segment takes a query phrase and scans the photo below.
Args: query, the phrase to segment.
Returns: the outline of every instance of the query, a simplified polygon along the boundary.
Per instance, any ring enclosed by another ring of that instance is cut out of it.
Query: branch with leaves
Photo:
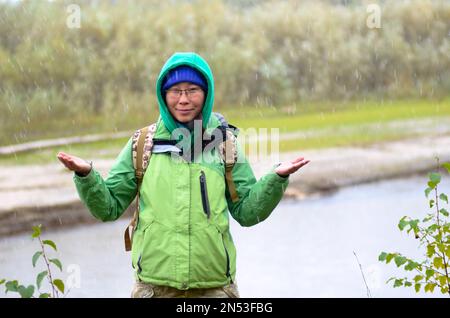
[[[42,240],[41,235],[41,225],[33,227],[32,239],[36,239],[37,238],[40,244],[40,250],[34,253],[32,257],[32,264],[34,268],[41,257],[44,261],[47,269],[39,273],[36,277],[36,285],[30,285],[26,287],[22,285],[16,280],[12,280],[0,279],[0,285],[5,284],[5,294],[9,292],[16,292],[23,298],[37,298],[34,296],[36,291],[38,292],[40,298],[56,298],[60,297],[59,291],[64,295],[65,289],[64,282],[60,279],[53,279],[51,268],[51,264],[55,266],[62,272],[62,264],[60,260],[56,258],[49,258],[45,248],[46,246],[50,246],[54,251],[58,251],[56,245],[52,240]],[[42,282],[46,276],[51,289],[51,293],[41,291]]]
[[[414,286],[416,292],[419,292],[423,284],[425,292],[433,292],[437,286],[443,294],[450,294],[449,262],[450,258],[450,224],[448,220],[449,214],[448,210],[440,207],[440,203],[448,205],[448,196],[444,193],[439,193],[438,186],[441,181],[441,174],[439,174],[439,160],[437,157],[437,171],[429,174],[428,186],[425,190],[425,195],[429,202],[430,209],[434,209],[434,212],[428,214],[422,220],[418,219],[412,219],[406,215],[399,220],[398,228],[402,231],[406,230],[408,234],[412,231],[416,239],[420,239],[420,247],[425,246],[426,251],[424,255],[425,259],[422,261],[416,261],[406,257],[399,253],[390,253],[382,252],[379,256],[379,261],[389,263],[393,260],[398,268],[402,268],[406,271],[415,271],[418,273],[412,280],[407,277],[401,278],[395,277],[391,277],[386,283],[393,281],[393,287],[410,287]],[[441,166],[450,174],[450,163],[445,163]],[[434,192],[433,198],[429,199],[430,193]]]

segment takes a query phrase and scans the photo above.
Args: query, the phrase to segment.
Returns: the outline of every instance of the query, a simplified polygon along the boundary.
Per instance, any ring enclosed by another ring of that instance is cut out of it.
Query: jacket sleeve
[[[95,218],[104,221],[110,221],[118,219],[128,207],[137,194],[137,186],[132,159],[132,139],[130,138],[126,145],[119,154],[110,170],[106,180],[93,168],[87,176],[81,177],[74,173],[73,179],[80,198]]]
[[[233,204],[227,188],[226,195],[229,210],[233,218],[242,226],[250,226],[255,225],[267,218],[282,199],[284,192],[288,185],[288,177],[282,177],[275,173],[273,168],[257,182],[251,167],[238,145],[238,159],[233,168],[232,175],[239,200]]]

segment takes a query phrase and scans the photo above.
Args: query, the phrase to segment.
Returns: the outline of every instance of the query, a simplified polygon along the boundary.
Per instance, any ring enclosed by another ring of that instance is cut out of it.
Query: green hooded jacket
[[[224,286],[234,281],[236,273],[236,249],[229,228],[229,213],[241,226],[252,226],[266,219],[280,201],[288,184],[288,178],[281,177],[272,170],[257,181],[249,164],[238,145],[238,159],[232,170],[233,181],[239,198],[238,202],[232,202],[225,179],[225,166],[213,147],[208,154],[217,160],[204,160],[204,155],[196,157],[192,162],[185,161],[182,157],[171,156],[170,153],[153,153],[140,189],[140,213],[138,225],[133,238],[132,255],[132,263],[137,279],[152,284],[172,287],[183,290],[194,288],[210,288]],[[120,152],[105,181],[94,167],[87,176],[83,177],[74,174],[74,181],[79,195],[93,216],[103,221],[110,221],[118,219],[130,204],[137,194],[137,185],[132,158],[132,138]],[[221,125],[219,119],[212,114],[214,95],[214,83],[212,73],[206,61],[195,53],[176,53],[164,64],[157,81],[156,86],[160,115],[154,139],[171,139],[171,132],[179,126],[168,110],[160,89],[163,78],[169,70],[180,65],[188,65],[200,71],[207,79],[208,91],[202,111],[203,126],[207,132]],[[205,196],[202,180],[206,185],[206,199],[209,203],[210,215],[205,214],[203,203]]]

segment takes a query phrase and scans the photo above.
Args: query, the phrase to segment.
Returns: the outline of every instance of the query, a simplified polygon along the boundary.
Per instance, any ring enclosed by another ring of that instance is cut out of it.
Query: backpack
[[[140,189],[144,175],[150,161],[154,142],[153,138],[156,132],[157,127],[157,123],[154,123],[149,126],[136,130],[132,137],[132,155],[137,185],[136,208],[132,219],[126,229],[124,234],[125,250],[131,251],[133,235],[139,220],[139,209]],[[239,130],[235,127],[228,124],[223,115],[217,113],[213,113],[219,120],[221,124],[220,128],[225,138],[219,145],[219,153],[221,158],[225,165],[225,178],[232,202],[237,202],[239,199],[232,176],[232,170],[237,160],[237,154],[236,137],[232,130]]]

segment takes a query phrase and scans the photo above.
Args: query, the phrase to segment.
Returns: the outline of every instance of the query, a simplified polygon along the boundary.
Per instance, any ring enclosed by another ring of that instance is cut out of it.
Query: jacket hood
[[[156,90],[159,109],[162,121],[163,121],[165,126],[170,133],[177,128],[182,127],[173,117],[168,109],[161,91],[163,80],[168,72],[172,69],[182,65],[186,65],[194,68],[200,72],[206,78],[208,88],[202,111],[203,127],[206,128],[210,120],[214,101],[214,81],[211,69],[206,61],[199,55],[193,52],[177,52],[170,57],[163,66],[156,82]]]

